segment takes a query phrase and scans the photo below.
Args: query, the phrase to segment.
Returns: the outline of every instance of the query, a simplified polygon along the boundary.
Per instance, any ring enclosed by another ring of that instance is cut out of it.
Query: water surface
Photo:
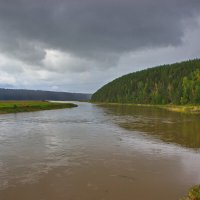
[[[78,103],[80,107],[68,109],[0,115],[0,200],[69,200],[128,200],[132,199],[139,200],[175,200],[184,195],[188,188],[192,185],[200,183],[200,124],[199,116],[191,115],[185,115],[152,108],[141,108],[129,106],[99,106],[87,103]]]

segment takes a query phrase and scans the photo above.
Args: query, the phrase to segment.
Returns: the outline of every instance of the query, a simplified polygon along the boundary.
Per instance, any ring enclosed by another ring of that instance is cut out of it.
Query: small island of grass
[[[0,114],[12,113],[25,112],[29,112],[45,110],[61,109],[68,108],[77,107],[77,105],[72,103],[60,103],[56,102],[40,101],[0,101]]]

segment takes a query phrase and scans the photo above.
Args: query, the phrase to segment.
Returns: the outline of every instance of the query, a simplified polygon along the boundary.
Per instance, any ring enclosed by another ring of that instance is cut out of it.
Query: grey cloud
[[[38,62],[45,58],[45,48],[56,49],[69,52],[80,57],[89,57],[96,60],[105,60],[110,56],[117,55],[125,52],[134,51],[142,48],[167,46],[171,45],[175,46],[181,44],[181,39],[184,33],[184,20],[191,19],[197,15],[200,8],[200,0],[137,0],[66,0],[46,0],[41,1],[37,0],[0,0],[0,38],[4,37],[4,42],[0,41],[1,45],[0,49],[12,54],[20,59],[31,62]]]
[[[4,27],[0,25],[0,26],[2,29],[0,29],[0,53],[5,54],[9,54],[9,56],[18,58],[18,59],[23,61],[29,64],[40,64],[40,61],[45,58],[46,53],[45,52],[44,45],[43,47],[42,42],[40,43],[36,42],[33,40],[27,40],[20,36],[21,37],[18,37],[9,33],[9,32],[2,31],[3,28]]]

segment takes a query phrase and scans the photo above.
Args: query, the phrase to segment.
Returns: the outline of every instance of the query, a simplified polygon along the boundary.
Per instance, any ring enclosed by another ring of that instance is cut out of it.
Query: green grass
[[[150,107],[154,107],[167,110],[170,111],[182,113],[200,114],[200,105],[175,105],[171,104],[163,105],[156,105],[136,104],[136,106],[143,106]]]
[[[77,107],[77,105],[72,103],[58,103],[43,101],[0,101],[0,114],[12,113],[23,112],[30,112],[44,110],[60,109],[67,108]]]
[[[146,104],[139,104],[123,103],[110,103],[104,102],[106,103],[98,102],[100,103],[96,102],[93,104],[106,105],[123,105],[132,106],[145,107],[149,107],[163,109],[170,111],[182,113],[199,114],[200,114],[200,105],[178,105],[170,104],[162,105]]]
[[[198,105],[186,105],[182,106],[176,105],[171,105],[167,106],[163,106],[163,108],[168,110],[177,112],[186,113],[200,114],[200,106]]]
[[[182,200],[200,200],[200,185],[195,185],[197,186],[193,186],[188,192],[187,196],[181,199]]]

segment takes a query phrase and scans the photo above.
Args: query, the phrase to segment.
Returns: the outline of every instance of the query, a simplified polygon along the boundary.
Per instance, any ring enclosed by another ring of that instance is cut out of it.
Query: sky
[[[84,0],[0,0],[0,88],[12,88],[33,89],[74,92],[92,93],[108,82],[122,75],[132,72],[159,65],[172,63],[200,57],[200,0]]]

